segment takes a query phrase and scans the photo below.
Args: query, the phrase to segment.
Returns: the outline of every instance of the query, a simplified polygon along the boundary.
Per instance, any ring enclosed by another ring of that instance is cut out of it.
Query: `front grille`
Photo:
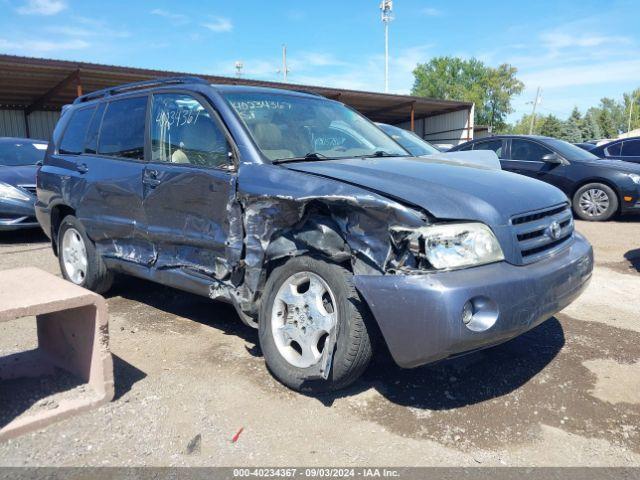
[[[568,203],[543,210],[516,216],[511,221],[518,247],[521,263],[532,263],[562,248],[571,239],[574,229],[572,213]]]
[[[17,185],[22,189],[27,191],[30,193],[35,196],[36,194],[36,185],[30,185],[32,184],[26,185],[22,184],[24,185]]]

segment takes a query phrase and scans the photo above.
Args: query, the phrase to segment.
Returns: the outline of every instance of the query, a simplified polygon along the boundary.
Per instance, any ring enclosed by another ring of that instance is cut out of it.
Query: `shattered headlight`
[[[0,181],[0,199],[12,199],[17,200],[28,201],[32,198],[27,194],[19,189],[9,184]]]
[[[503,252],[494,234],[489,227],[481,223],[452,223],[448,224],[436,224],[416,230],[410,243],[410,247],[414,254],[425,257],[432,266],[437,269],[450,269],[487,264],[504,260]]]

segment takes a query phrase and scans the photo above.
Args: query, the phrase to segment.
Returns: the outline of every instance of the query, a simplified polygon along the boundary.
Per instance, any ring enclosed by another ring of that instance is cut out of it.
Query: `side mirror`
[[[563,164],[563,162],[559,155],[555,153],[551,153],[543,156],[541,159],[544,162],[554,164]]]

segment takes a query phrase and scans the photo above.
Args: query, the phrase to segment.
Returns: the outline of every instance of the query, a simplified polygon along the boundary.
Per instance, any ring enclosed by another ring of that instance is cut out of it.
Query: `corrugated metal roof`
[[[78,94],[77,87],[78,82],[82,87],[82,92],[86,94],[93,91],[125,83],[169,76],[192,75],[198,76],[212,83],[225,84],[241,84],[310,91],[342,102],[353,107],[373,120],[388,123],[397,123],[407,120],[413,104],[415,119],[455,111],[471,109],[472,103],[429,99],[407,95],[388,94],[327,87],[294,84],[239,78],[127,67],[39,58],[0,55],[0,108],[47,110],[59,110],[63,104],[72,103]]]

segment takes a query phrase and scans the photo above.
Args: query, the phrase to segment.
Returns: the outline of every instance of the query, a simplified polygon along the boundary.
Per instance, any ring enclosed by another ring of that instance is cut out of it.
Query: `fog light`
[[[468,301],[464,304],[462,312],[462,320],[465,325],[468,325],[471,321],[473,317],[473,304],[469,301]]]

